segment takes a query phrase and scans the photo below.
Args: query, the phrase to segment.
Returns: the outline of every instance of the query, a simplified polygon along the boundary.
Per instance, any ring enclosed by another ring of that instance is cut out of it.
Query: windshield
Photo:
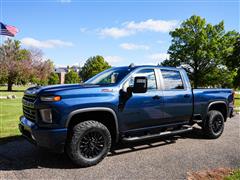
[[[108,85],[117,84],[132,70],[129,68],[113,68],[102,72],[102,73],[96,75],[90,79],[83,83],[86,84],[103,85]]]

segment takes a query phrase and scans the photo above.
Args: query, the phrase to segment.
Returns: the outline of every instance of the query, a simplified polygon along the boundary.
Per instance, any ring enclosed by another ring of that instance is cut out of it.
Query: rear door
[[[177,70],[165,69],[161,69],[161,81],[163,88],[164,107],[163,110],[164,122],[168,124],[169,123],[181,122],[188,121],[191,119],[192,115],[192,104],[193,100],[191,88],[188,88],[186,83],[184,83],[183,73],[181,71]]]

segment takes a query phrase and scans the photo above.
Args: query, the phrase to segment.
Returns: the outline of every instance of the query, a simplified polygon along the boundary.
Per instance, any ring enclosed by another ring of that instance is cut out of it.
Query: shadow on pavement
[[[70,169],[79,168],[72,164],[71,162],[65,154],[58,154],[34,147],[34,146],[21,137],[13,137],[9,139],[11,141],[6,142],[7,139],[3,140],[3,145],[0,140],[0,170],[6,170],[4,171],[13,170],[18,170],[44,168],[66,169]],[[162,146],[167,145],[174,143],[179,139],[186,138],[201,139],[203,138],[202,134],[199,129],[195,129],[192,133],[181,134],[181,135],[156,138],[149,140],[142,141],[131,143],[122,143],[116,146],[108,155],[109,159],[112,156],[120,155],[125,153],[129,153]]]
[[[200,128],[196,128],[194,127],[193,131],[172,136],[167,136],[156,138],[151,139],[143,141],[134,142],[130,143],[122,143],[117,146],[108,156],[113,156],[122,154],[127,153],[138,151],[151,148],[162,146],[174,143],[179,139],[184,139],[188,138],[189,139],[193,139],[206,140],[206,139],[203,134],[201,129]]]
[[[0,145],[5,144],[3,143],[8,143],[12,141],[15,141],[22,138],[20,135],[15,135],[17,136],[4,137],[0,138]]]

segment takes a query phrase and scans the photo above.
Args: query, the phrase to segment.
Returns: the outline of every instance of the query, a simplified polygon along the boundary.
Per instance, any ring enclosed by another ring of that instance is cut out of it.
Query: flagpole
[[[0,19],[3,20],[3,0],[0,0],[1,4],[0,2],[1,12],[0,17],[1,15]],[[4,36],[0,35],[1,36],[1,40],[0,45],[4,44],[3,43],[3,37]]]
[[[1,116],[0,119],[0,136],[2,136],[1,132],[3,132],[3,116]],[[1,1],[0,6],[1,7],[0,12],[1,10],[0,18],[2,21],[3,17],[3,7],[2,9],[3,5],[2,0],[0,0]],[[1,101],[0,106],[0,114],[3,114],[3,104]],[[1,47],[3,43],[3,37],[4,36],[0,35],[1,37],[1,39],[0,42],[1,40],[0,45]],[[3,96],[3,92],[1,90],[0,96]]]

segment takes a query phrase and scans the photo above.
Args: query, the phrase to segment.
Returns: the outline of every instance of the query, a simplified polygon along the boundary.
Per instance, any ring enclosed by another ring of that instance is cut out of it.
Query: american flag
[[[0,23],[0,35],[4,35],[13,37],[14,35],[15,37],[16,33],[20,32],[19,31],[16,27],[4,24],[1,22]]]

